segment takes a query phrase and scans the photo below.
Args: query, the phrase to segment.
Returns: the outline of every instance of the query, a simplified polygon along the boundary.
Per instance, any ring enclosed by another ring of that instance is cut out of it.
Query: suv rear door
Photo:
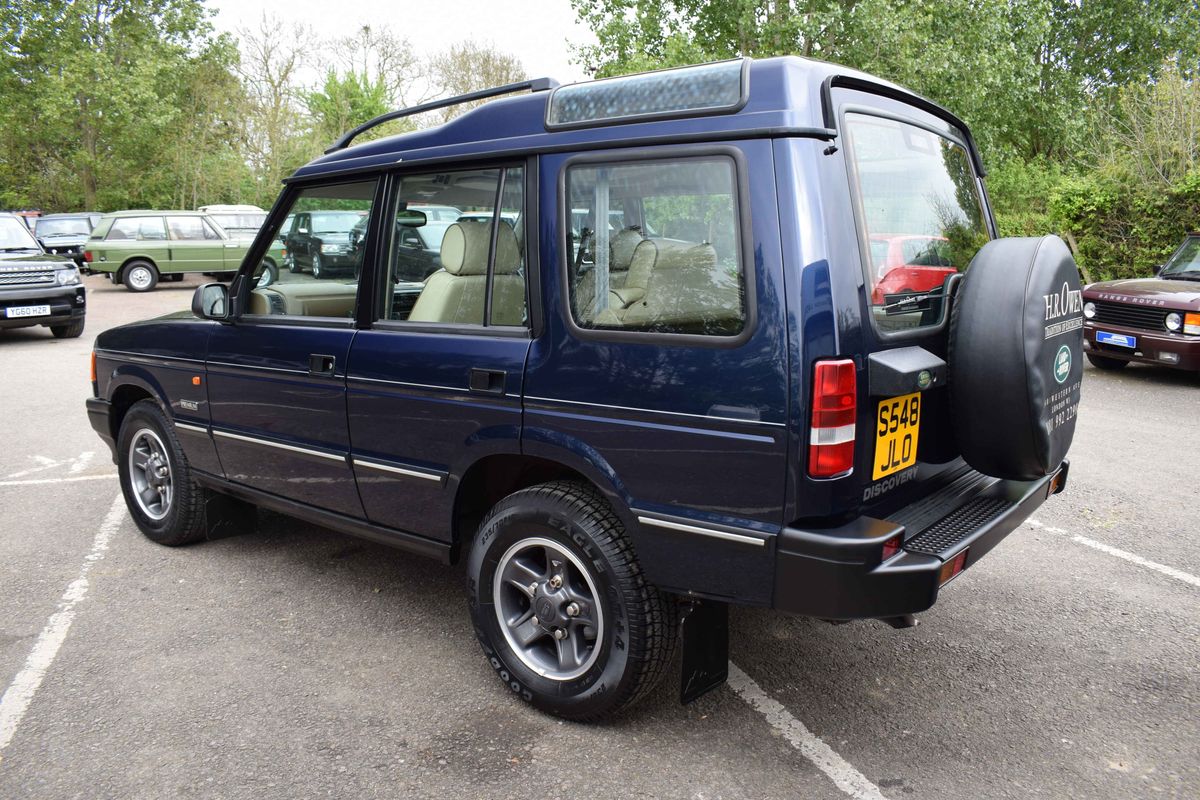
[[[525,224],[526,164],[516,163],[488,167],[406,172],[396,176],[384,227],[391,233],[378,265],[373,319],[368,330],[360,331],[353,343],[348,374],[348,411],[353,465],[367,518],[372,522],[449,541],[454,490],[470,465],[489,455],[520,452],[522,378],[530,340],[526,278],[530,269],[524,244],[536,228]],[[474,220],[450,226],[445,235],[456,255],[448,266],[421,283],[404,281],[403,240],[413,216],[406,206],[417,199],[521,214],[520,236],[507,224]]]

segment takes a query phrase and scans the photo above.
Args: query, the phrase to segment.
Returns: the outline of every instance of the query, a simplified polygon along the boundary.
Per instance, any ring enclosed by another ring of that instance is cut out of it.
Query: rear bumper
[[[1030,482],[997,480],[973,472],[885,520],[861,517],[839,528],[816,530],[785,528],[778,539],[773,607],[787,613],[837,620],[894,617],[926,610],[936,602],[942,584],[940,577],[943,565],[965,552],[964,570],[969,568],[1014,530],[1050,496],[1065,488],[1069,461],[1064,461],[1052,475]],[[882,544],[899,534],[904,538],[903,550],[881,563]]]
[[[1164,331],[1152,331],[1124,326],[1086,321],[1084,326],[1085,350],[1093,355],[1125,361],[1152,364],[1192,371],[1200,370],[1200,337]],[[1133,336],[1137,346],[1132,348],[1096,343],[1097,330]]]
[[[115,443],[112,431],[111,420],[112,404],[106,399],[95,397],[86,398],[86,407],[89,420],[92,428],[108,447],[115,464]]]
[[[24,327],[39,325],[60,325],[68,323],[74,319],[84,317],[86,313],[86,289],[81,285],[63,287],[59,286],[23,289],[13,289],[0,292],[0,329]],[[51,313],[47,316],[7,318],[8,307],[36,306],[34,305],[48,305]]]

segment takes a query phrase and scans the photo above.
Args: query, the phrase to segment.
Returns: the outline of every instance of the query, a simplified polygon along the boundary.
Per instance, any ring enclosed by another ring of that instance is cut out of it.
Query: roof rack
[[[329,154],[347,147],[359,135],[386,122],[439,109],[522,91],[538,92],[551,90],[560,86],[557,80],[545,77],[500,86],[433,101],[390,112],[377,117],[354,128],[339,138],[325,153]]]

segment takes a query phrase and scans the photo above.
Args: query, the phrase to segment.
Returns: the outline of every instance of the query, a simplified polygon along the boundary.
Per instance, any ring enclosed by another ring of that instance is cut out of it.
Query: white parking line
[[[91,549],[85,558],[78,576],[67,588],[61,597],[58,608],[42,630],[22,668],[0,698],[0,753],[11,742],[21,721],[66,637],[75,615],[76,607],[86,596],[89,585],[87,577],[92,566],[103,558],[111,540],[126,517],[124,495],[118,494],[95,535]]]
[[[79,476],[62,478],[18,480],[0,481],[0,487],[11,486],[43,485],[117,478],[116,472],[107,474]]]
[[[94,452],[89,451],[82,454],[72,462],[68,473],[73,475],[78,474],[84,471],[94,456]]]
[[[1034,528],[1057,534],[1066,535],[1073,541],[1107,554],[1130,562],[1183,582],[1200,589],[1200,577],[1172,567],[1149,560],[1135,554],[1077,534],[1072,534],[1064,529],[1045,525],[1038,520],[1028,520],[1027,524]]]
[[[13,479],[40,472],[59,466],[61,462],[55,461],[42,456],[33,456],[34,460],[39,461],[39,466],[23,470],[4,476],[7,479]]]
[[[741,698],[765,717],[767,722],[829,778],[846,794],[856,800],[886,800],[880,789],[846,761],[802,723],[789,713],[783,705],[767,695],[755,681],[730,661],[729,666],[728,684]]]

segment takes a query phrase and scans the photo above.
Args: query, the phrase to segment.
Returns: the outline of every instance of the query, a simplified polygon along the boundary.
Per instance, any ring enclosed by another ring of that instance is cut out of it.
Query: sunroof
[[[639,121],[647,119],[693,116],[736,111],[744,104],[748,90],[748,59],[728,61],[613,78],[564,86],[555,89],[549,101],[546,124],[548,128],[583,127],[592,125]]]

